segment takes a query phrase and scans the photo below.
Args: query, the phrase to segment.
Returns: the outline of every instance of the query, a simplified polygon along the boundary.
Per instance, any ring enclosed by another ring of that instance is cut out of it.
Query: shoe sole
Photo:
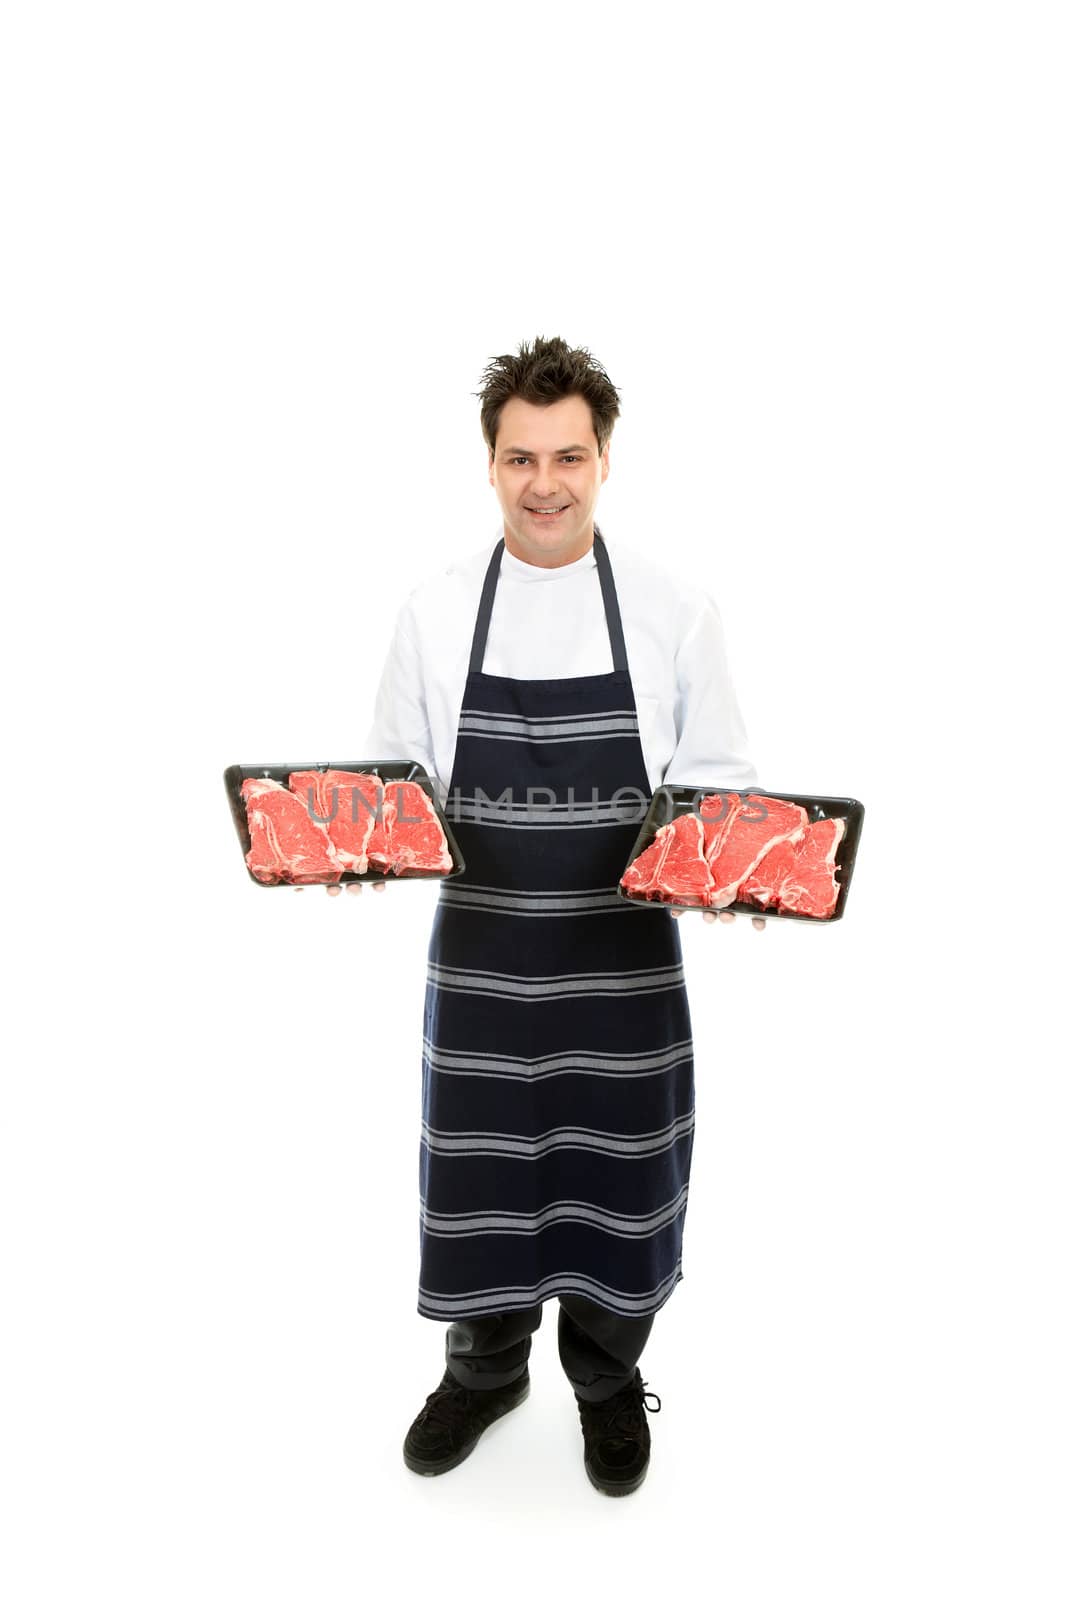
[[[585,1466],[586,1474],[589,1480],[598,1491],[610,1497],[619,1497],[631,1493],[641,1486],[647,1474],[649,1463],[645,1463],[640,1473],[636,1478],[622,1482],[614,1482],[602,1481],[595,1476],[590,1464],[587,1460]]]
[[[443,1461],[431,1463],[409,1455],[406,1445],[403,1452],[404,1461],[410,1470],[421,1476],[436,1476],[452,1470],[468,1458],[488,1431],[512,1412],[529,1397],[531,1385],[527,1383],[526,1387],[513,1399],[506,1409],[466,1442],[455,1455]]]

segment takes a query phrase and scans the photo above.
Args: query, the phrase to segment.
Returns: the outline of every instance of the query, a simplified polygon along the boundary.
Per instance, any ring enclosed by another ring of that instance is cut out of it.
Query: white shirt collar
[[[566,578],[588,569],[596,569],[595,543],[583,556],[560,567],[548,568],[525,562],[512,554],[505,545],[501,557],[500,575],[526,582],[538,582],[558,580]],[[502,524],[497,537],[504,537]]]

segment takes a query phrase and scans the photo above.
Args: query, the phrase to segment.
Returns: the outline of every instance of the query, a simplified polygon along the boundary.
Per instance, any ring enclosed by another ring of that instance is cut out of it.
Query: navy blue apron
[[[481,671],[504,544],[501,537],[486,572],[466,681],[446,812],[467,866],[461,878],[442,883],[430,939],[424,1018],[422,1097],[419,1314],[439,1321],[530,1308],[561,1294],[578,1294],[622,1316],[644,1317],[663,1306],[679,1279],[695,1110],[691,1027],[678,924],[666,908],[636,908],[615,892],[651,798],[608,549],[594,524],[594,549],[615,670],[578,678],[520,680]]]

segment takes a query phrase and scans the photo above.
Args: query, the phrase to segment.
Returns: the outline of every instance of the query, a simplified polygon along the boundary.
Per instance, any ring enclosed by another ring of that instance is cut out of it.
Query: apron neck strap
[[[614,578],[606,545],[595,522],[593,547],[612,652],[614,671],[627,671],[627,657]],[[482,670],[492,611],[505,542],[501,536],[490,560],[484,580],[468,670],[479,674]]]

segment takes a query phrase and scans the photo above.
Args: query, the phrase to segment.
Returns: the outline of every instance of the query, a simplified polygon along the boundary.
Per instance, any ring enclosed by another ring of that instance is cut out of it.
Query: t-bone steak
[[[744,798],[735,792],[727,796],[728,806],[722,806],[722,796],[705,796],[700,805],[700,815],[706,822],[705,859],[715,882],[707,904],[714,908],[722,908],[737,900],[740,885],[766,853],[777,843],[800,838],[809,818],[803,807],[768,796]]]
[[[345,870],[364,875],[368,869],[368,847],[385,794],[385,785],[376,773],[354,773],[336,769],[316,770],[290,772],[289,788],[302,797],[306,805],[310,803],[315,819],[322,822]]]
[[[386,785],[381,821],[376,823],[368,845],[368,859],[372,865],[391,868],[399,876],[415,872],[450,872],[454,865],[444,834],[430,799],[420,784],[409,781],[394,781]]]
[[[836,906],[840,886],[834,875],[835,854],[845,829],[844,818],[833,818],[809,824],[798,842],[782,842],[767,853],[742,885],[738,898],[745,902],[784,909],[819,918],[829,917]]]
[[[306,803],[273,779],[245,779],[240,788],[246,806],[251,844],[246,860],[253,875],[263,883],[289,882],[302,884],[338,882],[343,870],[342,864],[325,830],[309,816]]]
[[[651,842],[633,861],[626,870],[620,884],[633,895],[648,899],[660,898],[655,891],[661,864],[669,849],[673,833],[673,824],[665,824],[657,830]]]
[[[713,886],[713,880],[704,855],[704,825],[699,817],[690,812],[682,815],[658,831],[654,845],[635,861],[623,882],[626,887],[636,886],[642,890],[646,898],[665,898],[706,905]],[[633,873],[639,861],[643,864],[639,876]],[[651,856],[656,844],[661,844],[657,854]]]

